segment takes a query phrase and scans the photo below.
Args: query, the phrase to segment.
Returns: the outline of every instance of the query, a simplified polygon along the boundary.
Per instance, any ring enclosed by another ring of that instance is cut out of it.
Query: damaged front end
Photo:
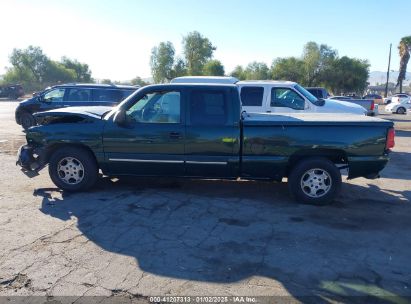
[[[21,171],[30,178],[38,175],[38,172],[45,167],[46,163],[44,157],[44,148],[36,148],[30,145],[24,145],[19,148],[17,155],[16,165],[18,165],[21,167]]]
[[[20,147],[18,151],[16,164],[20,166],[23,173],[29,177],[33,177],[48,164],[49,156],[56,147],[69,144],[78,144],[86,146],[93,146],[101,144],[101,135],[104,124],[103,120],[104,114],[109,112],[113,108],[99,106],[101,107],[72,107],[53,110],[34,114],[37,125],[30,128],[26,131],[26,136],[27,144]]]

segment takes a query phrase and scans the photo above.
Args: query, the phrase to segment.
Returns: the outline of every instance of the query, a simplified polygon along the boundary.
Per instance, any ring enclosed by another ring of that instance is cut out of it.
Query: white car
[[[392,98],[392,102],[385,107],[385,111],[387,112],[401,114],[405,114],[409,111],[411,111],[411,98],[409,95],[407,98],[395,97]]]
[[[383,103],[385,104],[389,104],[394,100],[398,101],[397,97],[398,98],[401,100],[406,99],[410,97],[410,95],[403,93],[398,93],[383,99]]]
[[[299,112],[322,113],[348,113],[362,115],[366,115],[366,111],[363,107],[356,104],[338,100],[318,99],[304,88],[295,82],[285,81],[273,81],[269,80],[259,81],[255,80],[247,81],[240,81],[234,77],[220,77],[186,76],[173,79],[170,83],[216,83],[235,84],[239,89],[242,103],[242,107],[246,112],[265,113],[288,113]]]

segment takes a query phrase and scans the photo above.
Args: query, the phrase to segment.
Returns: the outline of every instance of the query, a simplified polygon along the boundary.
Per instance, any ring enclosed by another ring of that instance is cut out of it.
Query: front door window
[[[65,89],[64,89],[58,88],[60,89],[54,89],[48,92],[44,95],[44,101],[49,102],[62,102],[64,97]]]
[[[293,90],[289,88],[272,88],[271,95],[271,107],[290,108],[296,110],[304,110],[305,106],[305,100],[298,94]]]
[[[136,122],[145,123],[181,123],[180,108],[181,99],[180,97],[180,93],[175,91],[170,92],[154,92],[146,95],[126,111],[127,115],[134,119]]]

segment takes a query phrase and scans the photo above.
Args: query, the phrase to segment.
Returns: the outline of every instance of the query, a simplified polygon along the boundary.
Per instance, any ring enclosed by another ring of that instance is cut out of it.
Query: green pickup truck
[[[242,111],[238,88],[233,85],[203,84],[171,84],[147,86],[138,90],[116,107],[76,107],[54,110],[36,114],[37,125],[27,130],[27,144],[19,149],[17,162],[26,174],[32,176],[48,164],[49,174],[56,186],[67,191],[80,191],[90,188],[96,182],[100,170],[105,175],[114,177],[123,175],[226,179],[272,180],[277,181],[287,178],[291,193],[297,201],[315,204],[324,204],[334,199],[341,186],[341,169],[348,169],[348,178],[364,177],[376,178],[388,161],[388,153],[394,145],[394,131],[392,122],[364,116],[317,114],[289,114],[283,115],[246,113]]]

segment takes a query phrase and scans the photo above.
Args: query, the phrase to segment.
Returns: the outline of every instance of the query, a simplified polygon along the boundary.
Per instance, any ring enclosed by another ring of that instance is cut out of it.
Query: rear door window
[[[94,98],[93,96],[94,101],[107,102],[119,102],[125,98],[125,93],[129,91],[116,90],[112,89],[95,89],[93,93],[94,93]]]
[[[261,107],[263,102],[264,88],[262,87],[243,87],[241,90],[241,101],[243,106],[257,106]]]
[[[91,89],[79,88],[72,88],[68,89],[68,92],[65,97],[65,101],[74,102],[87,102],[92,100],[91,96],[92,94]]]
[[[225,92],[222,90],[205,91],[201,90],[193,90],[190,95],[190,100],[189,104],[190,110],[190,123],[193,125],[225,125],[228,121],[228,103]]]
[[[123,98],[124,99],[126,98],[136,91],[137,90],[122,90]]]

